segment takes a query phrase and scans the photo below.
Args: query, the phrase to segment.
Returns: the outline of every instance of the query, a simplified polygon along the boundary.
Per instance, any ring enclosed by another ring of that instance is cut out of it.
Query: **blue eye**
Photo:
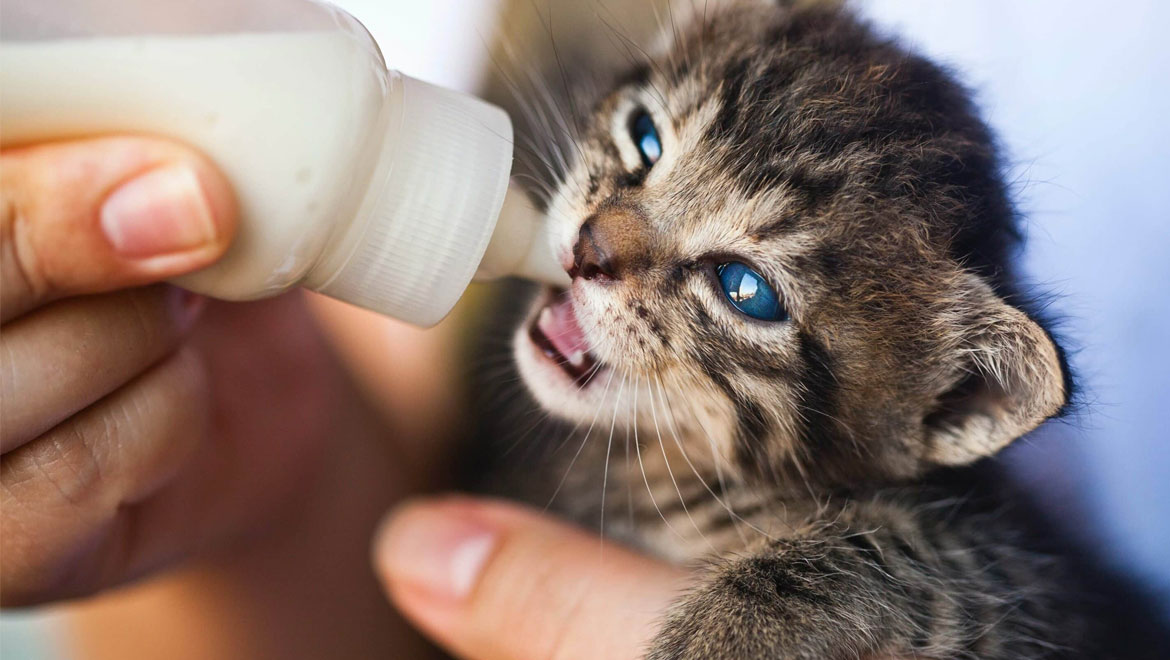
[[[659,135],[651,117],[644,111],[637,111],[630,123],[630,137],[637,148],[643,164],[647,169],[651,168],[660,158],[662,154],[662,145]]]
[[[775,289],[766,282],[762,276],[743,263],[737,262],[728,262],[718,266],[716,270],[723,292],[732,305],[745,314],[753,318],[764,321],[782,321],[788,318],[787,312],[782,305]]]

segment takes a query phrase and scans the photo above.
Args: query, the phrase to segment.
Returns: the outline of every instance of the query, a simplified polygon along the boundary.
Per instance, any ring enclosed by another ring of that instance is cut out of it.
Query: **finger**
[[[685,585],[686,575],[681,569],[612,545],[602,546],[596,537],[508,504],[456,498],[407,504],[388,520],[376,543],[374,562],[389,594],[407,616],[442,645],[464,660],[615,659],[641,657],[661,614]]]
[[[168,481],[179,469],[205,434],[208,411],[207,387],[201,364],[191,350],[182,350],[114,393],[39,438],[0,458],[0,505],[5,533],[0,537],[0,578],[5,586],[0,596],[2,606],[23,605],[85,594],[135,576],[160,561],[160,555],[176,552],[177,547],[151,530],[135,528],[135,506]]]
[[[203,299],[176,287],[160,285],[99,296],[89,296],[62,301],[20,319],[5,327],[0,340],[0,360],[5,366],[0,375],[0,453],[8,453],[114,390],[175,349],[197,315]]]
[[[3,151],[0,160],[0,319],[6,321],[48,301],[76,294],[102,292],[161,280],[206,266],[222,255],[235,231],[235,201],[228,184],[204,156],[173,142],[145,138],[121,137],[58,143]]]

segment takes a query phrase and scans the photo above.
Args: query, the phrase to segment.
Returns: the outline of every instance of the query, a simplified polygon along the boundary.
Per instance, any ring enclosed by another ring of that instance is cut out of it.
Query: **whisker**
[[[637,438],[637,406],[638,402],[637,391],[640,374],[635,373],[635,382],[632,388],[633,395],[632,408],[632,418],[628,418],[624,429],[625,441],[625,470],[622,478],[626,482],[628,523],[630,531],[634,529],[634,508],[631,481],[629,477],[631,473],[630,466],[630,442],[631,438],[630,429],[632,420],[634,442]]]
[[[675,491],[678,496],[680,504],[686,516],[696,531],[714,553],[716,549],[696,522],[690,512],[672,469],[665,447],[658,421],[652,387],[650,401],[655,430],[666,469]],[[644,479],[645,474],[643,470]]]
[[[577,111],[572,91],[569,86],[567,74],[555,40],[552,22],[551,5],[549,9],[547,24],[544,16],[533,2],[533,9],[537,16],[549,39],[549,44],[553,52],[554,57],[561,79],[562,87],[571,117],[573,121],[566,121],[562,112],[560,112],[562,126],[568,129],[571,144],[577,148],[580,156],[584,161],[584,155],[580,153],[579,143],[581,138],[575,127],[580,123],[580,116]],[[553,104],[549,104],[559,111],[560,107]]]
[[[748,541],[739,526],[734,524],[737,521],[742,522],[750,528],[770,540],[776,540],[771,535],[740,516],[718,495],[714,492],[693,463],[682,444],[673,421],[674,412],[665,388],[659,379],[660,391],[669,414],[667,418],[676,444],[685,461],[703,486],[727,512],[732,519],[733,525],[744,544]]]
[[[665,80],[672,81],[673,77],[667,74],[650,55],[647,51],[631,38],[599,13],[595,12],[596,17],[607,27],[614,36],[621,40],[621,48],[624,52],[626,58],[633,67],[643,62],[651,67],[657,74]],[[664,111],[668,106],[663,93],[657,85],[650,84],[650,88],[657,97]],[[631,48],[635,49],[642,55],[641,60],[634,55]],[[618,48],[619,44],[614,43],[611,37],[611,44]],[[604,8],[612,14],[608,7],[600,5]]]
[[[651,489],[640,450],[637,426],[635,423],[634,430],[634,443],[638,462],[645,487],[652,504],[663,522],[669,530],[685,543],[686,539],[670,522],[663,513],[657,502],[652,489]],[[637,399],[637,381],[635,387],[635,402]],[[651,405],[653,409],[653,400],[651,397]],[[637,408],[635,403],[635,418]],[[685,501],[683,504],[685,510]],[[661,442],[661,436],[659,438]]]
[[[604,542],[605,524],[605,503],[608,483],[609,460],[612,447],[613,434],[616,424],[616,419],[621,400],[621,395],[627,379],[624,374],[615,400],[614,409],[609,436],[607,443],[603,473],[603,480],[601,496],[601,501],[599,530],[601,539]]]
[[[603,405],[616,371],[610,371],[610,377],[607,382],[589,427],[578,448],[571,460],[557,486],[547,502],[543,508],[543,511],[547,512],[564,485],[573,467],[584,448]]]
[[[722,467],[722,461],[715,442],[709,431],[698,415],[692,414],[692,417],[702,430],[712,454],[713,464],[716,475],[722,493],[729,493],[725,476]],[[732,511],[730,506],[725,505],[728,510]],[[711,388],[708,384],[707,389]]]
[[[493,63],[499,72],[508,90],[520,107],[526,126],[546,138],[542,149],[531,138],[525,139],[531,146],[530,150],[544,167],[551,181],[568,181],[571,168],[563,148],[565,142],[577,150],[578,157],[584,158],[578,145],[579,136],[566,120],[560,107],[555,101],[547,85],[533,67],[521,64],[521,59],[505,36],[500,42],[506,56],[513,62],[518,73],[525,77],[532,93],[531,97],[525,94],[517,81],[508,74],[506,68],[493,58]],[[552,200],[553,186],[548,184],[547,201]],[[579,182],[573,181],[579,192],[583,192]],[[537,16],[541,16],[539,10],[532,6]],[[549,157],[540,155],[546,149]],[[554,120],[558,126],[554,128]]]

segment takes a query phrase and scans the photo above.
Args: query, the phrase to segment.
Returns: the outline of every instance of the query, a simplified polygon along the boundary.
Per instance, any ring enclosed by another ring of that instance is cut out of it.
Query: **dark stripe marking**
[[[836,406],[839,386],[832,370],[832,359],[822,344],[802,329],[799,334],[799,349],[803,370],[800,382],[801,387],[798,399],[798,405],[803,423],[801,438],[804,445],[815,453],[825,453],[839,448],[840,432],[834,420],[837,416]]]

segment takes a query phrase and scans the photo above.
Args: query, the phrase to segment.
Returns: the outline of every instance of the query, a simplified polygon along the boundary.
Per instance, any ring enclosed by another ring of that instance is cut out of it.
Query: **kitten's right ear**
[[[945,376],[939,378],[940,389],[933,406],[924,414],[925,460],[936,464],[962,465],[992,454],[1059,412],[1068,400],[1067,368],[1057,344],[1041,325],[997,296],[980,280],[961,297],[957,312],[945,323],[948,340]]]

